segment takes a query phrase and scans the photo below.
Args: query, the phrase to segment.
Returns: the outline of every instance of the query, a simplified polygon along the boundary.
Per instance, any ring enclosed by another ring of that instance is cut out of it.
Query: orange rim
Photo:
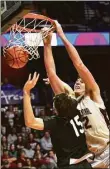
[[[53,20],[50,18],[43,15],[31,13],[27,13],[29,14],[24,15],[23,18],[20,19],[24,19],[28,18],[32,19],[36,19],[45,20],[46,22],[46,20],[50,22],[52,24],[54,24],[54,20]],[[23,28],[23,27],[19,25],[18,26],[16,22],[15,24],[14,24],[4,32],[1,34],[4,34],[11,30],[12,26],[14,29],[14,25],[16,30],[16,26],[18,29],[23,29],[21,30],[25,32],[26,31],[30,31],[33,29],[29,28]],[[40,31],[38,28],[37,30],[33,30],[33,32],[40,32]]]
[[[47,20],[51,22],[52,23],[54,23],[54,21],[48,17],[47,17],[43,15],[31,13],[29,13],[24,16],[22,17],[25,18],[32,18],[36,19]]]

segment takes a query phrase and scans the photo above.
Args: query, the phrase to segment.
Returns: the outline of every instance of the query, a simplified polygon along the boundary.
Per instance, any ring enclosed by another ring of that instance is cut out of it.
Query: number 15
[[[83,125],[81,121],[79,121],[79,116],[78,115],[74,117],[74,120],[72,119],[70,120],[70,122],[72,125],[76,135],[78,138],[80,136],[80,133],[84,133]],[[81,129],[79,129],[79,132],[76,126],[81,126]],[[75,122],[74,122],[75,121]]]

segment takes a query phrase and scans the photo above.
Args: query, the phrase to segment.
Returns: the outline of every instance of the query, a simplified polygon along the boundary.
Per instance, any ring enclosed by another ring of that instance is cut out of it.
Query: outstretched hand
[[[39,78],[39,74],[36,73],[38,72],[35,72],[32,79],[31,78],[31,74],[29,74],[29,77],[27,81],[24,86],[23,90],[24,92],[28,92],[33,88],[34,88]]]
[[[60,23],[56,20],[54,20],[54,25],[57,32],[60,37],[62,37],[64,34],[63,30]]]
[[[45,32],[48,32],[48,35],[44,38],[43,39],[43,41],[44,45],[49,44],[51,44],[52,36],[52,31],[49,30],[49,28],[45,27],[41,29],[42,37],[45,37],[43,36],[47,33]]]

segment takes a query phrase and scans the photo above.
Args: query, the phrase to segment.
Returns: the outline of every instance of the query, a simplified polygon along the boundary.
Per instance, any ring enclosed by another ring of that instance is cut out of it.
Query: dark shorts
[[[60,169],[81,169],[79,168],[86,169],[91,169],[92,168],[91,164],[89,164],[87,160],[84,161],[78,164],[74,164],[69,166],[61,167],[57,168]]]

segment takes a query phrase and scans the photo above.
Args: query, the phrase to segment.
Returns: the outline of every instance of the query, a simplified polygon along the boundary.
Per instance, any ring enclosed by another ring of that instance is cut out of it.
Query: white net
[[[6,48],[7,49],[13,46],[22,46],[29,54],[30,55],[29,60],[36,59],[38,59],[40,56],[38,50],[38,48],[40,44],[43,39],[44,38],[48,35],[49,31],[53,29],[53,25],[52,24],[49,20],[45,19],[31,18],[32,19],[23,18],[23,19],[19,21],[20,22],[15,24],[11,27],[10,32],[9,40],[7,46],[4,47],[3,51],[5,57],[6,52]],[[44,27],[48,27],[48,30],[44,32],[42,36],[41,32],[41,28],[43,28]]]

